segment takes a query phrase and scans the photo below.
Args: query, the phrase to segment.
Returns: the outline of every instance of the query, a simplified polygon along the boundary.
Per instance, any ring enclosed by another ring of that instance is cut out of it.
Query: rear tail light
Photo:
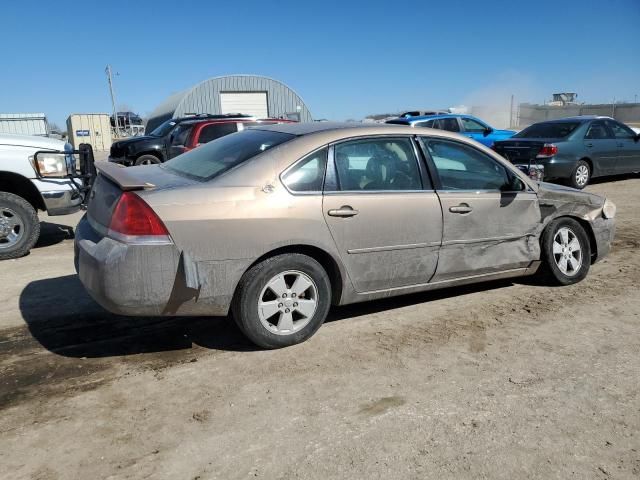
[[[539,151],[536,157],[537,158],[546,158],[551,157],[557,154],[558,150],[557,146],[553,144],[544,144],[542,148]]]
[[[171,241],[168,230],[162,221],[149,205],[141,198],[133,192],[125,192],[121,195],[113,212],[109,227],[109,236],[127,243],[170,243]]]

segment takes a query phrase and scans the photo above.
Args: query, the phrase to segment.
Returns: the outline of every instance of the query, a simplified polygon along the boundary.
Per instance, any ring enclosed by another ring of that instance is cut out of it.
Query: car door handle
[[[457,206],[453,206],[449,208],[449,211],[453,213],[465,214],[473,211],[473,208],[468,205],[463,203]]]
[[[585,147],[589,147],[589,148],[593,147],[593,143],[589,143],[585,145],[587,146]]]
[[[338,209],[332,209],[327,212],[329,216],[340,217],[351,217],[356,215],[360,212],[359,211],[354,209],[350,206],[343,206]]]
[[[618,143],[617,146],[620,147],[624,147],[624,143]]]

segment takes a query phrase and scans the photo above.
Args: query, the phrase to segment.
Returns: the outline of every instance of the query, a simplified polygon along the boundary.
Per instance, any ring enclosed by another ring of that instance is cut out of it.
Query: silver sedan
[[[86,216],[79,222],[76,238],[76,264],[80,279],[93,298],[110,311],[130,315],[226,315],[230,313],[246,336],[259,346],[275,349],[309,339],[323,323],[331,306],[489,280],[537,274],[554,283],[565,285],[583,280],[592,264],[607,255],[614,235],[615,205],[601,197],[569,188],[534,182],[496,153],[465,137],[439,130],[399,126],[317,123],[265,126],[226,136],[160,165],[124,169],[112,164],[100,166]]]

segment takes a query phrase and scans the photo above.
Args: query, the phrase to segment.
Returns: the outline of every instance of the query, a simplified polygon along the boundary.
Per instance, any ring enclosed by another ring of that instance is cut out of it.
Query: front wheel
[[[154,155],[143,155],[138,158],[137,158],[135,162],[135,166],[145,165],[160,164],[161,160],[157,157]]]
[[[259,263],[246,272],[239,284],[232,307],[232,314],[239,327],[252,342],[261,347],[271,349],[293,345],[307,340],[318,330],[326,318],[331,304],[331,287],[329,277],[321,265],[314,259],[305,255],[292,253],[274,256]]]
[[[582,160],[580,160],[576,165],[573,171],[570,179],[570,183],[573,188],[580,189],[584,189],[588,184],[590,180],[591,176],[591,169],[588,163]]]
[[[32,205],[21,197],[14,194],[4,192],[0,192],[0,260],[16,258],[26,255],[36,243],[38,239],[40,231],[40,226],[37,214]]]
[[[590,269],[591,257],[590,243],[587,234],[581,224],[572,218],[561,218],[550,223],[543,233],[542,248],[543,269],[541,273],[552,283],[558,285],[568,285],[576,283],[584,279]]]

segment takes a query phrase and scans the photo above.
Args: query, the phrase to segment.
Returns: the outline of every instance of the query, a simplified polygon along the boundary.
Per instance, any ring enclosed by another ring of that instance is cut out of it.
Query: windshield
[[[157,127],[151,132],[148,134],[152,136],[161,137],[167,135],[176,124],[176,122],[175,121],[171,119],[166,121]]]
[[[166,162],[163,167],[176,173],[200,180],[209,180],[273,147],[295,138],[295,135],[274,131],[251,129],[231,134],[217,139]]]
[[[580,122],[548,122],[546,123],[542,123],[531,125],[511,138],[564,138],[571,134],[580,124]]]

